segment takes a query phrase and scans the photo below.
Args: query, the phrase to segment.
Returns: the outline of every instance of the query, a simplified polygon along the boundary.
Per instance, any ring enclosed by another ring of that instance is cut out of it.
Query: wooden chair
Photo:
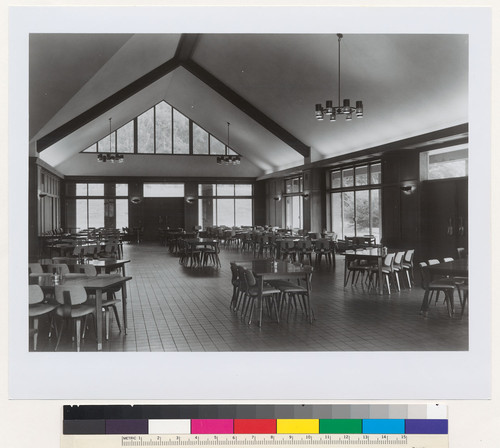
[[[33,323],[33,327],[30,331],[33,335],[33,350],[36,351],[37,349],[39,321],[39,317],[46,315],[49,315],[49,328],[52,328],[52,323],[51,313],[57,308],[57,304],[44,303],[44,293],[39,285],[29,285],[29,317]],[[51,334],[49,329],[49,338]]]
[[[250,325],[252,321],[253,313],[255,306],[255,301],[257,301],[260,308],[259,321],[259,328],[262,324],[262,320],[264,300],[265,300],[270,314],[273,307],[275,312],[277,321],[279,322],[279,316],[277,304],[277,299],[280,294],[280,290],[270,286],[264,285],[261,291],[252,271],[245,269],[244,274],[246,280],[247,288],[248,302],[246,306],[250,307],[248,324]],[[245,310],[245,316],[247,313]]]
[[[297,309],[297,301],[304,312],[310,323],[313,323],[314,313],[310,301],[310,288],[312,277],[313,267],[308,265],[303,268],[306,271],[305,284],[301,284],[300,279],[296,282],[288,281],[281,281],[274,285],[280,290],[280,305],[279,309],[281,314],[286,305],[287,311],[287,321],[289,318],[292,305]]]
[[[419,263],[421,278],[421,284],[425,291],[420,312],[427,316],[429,305],[431,301],[433,292],[436,292],[438,297],[440,292],[444,293],[449,317],[452,317],[454,304],[453,303],[453,294],[455,287],[455,283],[450,279],[443,278],[436,280],[431,280],[430,274],[428,270],[428,263],[424,262]]]
[[[393,266],[396,253],[388,253],[384,258],[382,266],[382,272],[383,278],[389,294],[391,293],[390,283],[394,276],[394,271]],[[378,267],[373,266],[370,270],[370,283],[376,287],[378,284],[379,279],[378,272]],[[375,282],[373,282],[374,275],[376,278]]]
[[[405,253],[405,251],[400,251],[395,254],[393,265],[393,267],[394,277],[396,281],[398,291],[401,291],[401,282],[399,276],[399,274],[403,272],[404,268],[403,267],[403,260]]]
[[[30,263],[28,264],[29,270],[29,274],[43,274],[44,272],[41,264],[39,263]]]
[[[87,293],[84,287],[79,285],[55,285],[55,297],[60,306],[56,308],[56,314],[62,318],[62,324],[59,333],[55,350],[57,350],[66,322],[71,321],[75,323],[75,335],[77,351],[80,351],[82,333],[81,329],[82,325],[82,318],[84,318],[84,329],[87,318],[91,314],[94,318],[95,306],[87,303]],[[85,336],[85,331],[83,337]]]
[[[335,266],[335,262],[334,245],[332,241],[325,238],[317,239],[315,247],[316,259],[316,264],[320,264],[323,255],[328,264]]]
[[[406,276],[408,283],[410,289],[413,284],[414,284],[414,277],[413,266],[414,268],[413,261],[415,249],[410,249],[405,252],[404,258],[402,263],[403,269],[406,274]]]

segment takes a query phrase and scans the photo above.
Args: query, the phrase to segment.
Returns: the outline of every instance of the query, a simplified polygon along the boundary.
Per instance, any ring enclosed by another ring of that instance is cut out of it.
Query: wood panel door
[[[184,228],[184,198],[144,198],[142,203],[143,207],[143,221],[142,225],[144,228],[143,240],[147,241],[154,241],[159,240],[159,227]]]
[[[457,247],[468,247],[468,180],[461,178],[436,181],[427,181],[422,183],[422,201],[421,206],[422,214],[421,231],[422,259],[450,257],[457,257]]]

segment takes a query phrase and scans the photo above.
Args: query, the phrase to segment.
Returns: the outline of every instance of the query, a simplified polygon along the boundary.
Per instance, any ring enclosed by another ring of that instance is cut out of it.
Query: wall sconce
[[[309,193],[302,193],[301,196],[306,199],[309,197]]]
[[[137,205],[138,204],[142,201],[142,198],[135,196],[131,198],[131,201],[132,203]]]
[[[414,188],[412,185],[404,185],[406,186],[401,186],[400,189],[404,194],[409,195],[413,192]]]
[[[185,198],[185,202],[188,204],[193,204],[195,202],[195,198],[192,196],[188,196]]]
[[[42,193],[44,192],[40,193],[39,192],[39,197],[42,198],[46,197],[47,195],[47,193]]]
[[[281,195],[276,195],[278,196],[273,197],[274,200],[278,202],[281,201],[282,197]]]

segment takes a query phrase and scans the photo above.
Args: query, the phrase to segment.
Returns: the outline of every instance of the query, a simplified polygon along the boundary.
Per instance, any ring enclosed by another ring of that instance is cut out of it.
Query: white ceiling
[[[341,97],[364,102],[365,117],[347,122],[341,117],[335,123],[319,122],[314,119],[314,105],[331,98],[337,104],[337,35],[293,34],[204,34],[199,37],[191,59],[305,144],[311,147],[313,161],[348,153],[468,122],[468,41],[466,35],[435,35],[367,34],[345,35],[341,46]],[[92,35],[45,34],[30,36],[30,154],[34,155],[34,142],[173,57],[180,40],[180,34]],[[226,142],[226,121],[231,123],[230,143],[232,147],[254,166],[244,175],[252,176],[303,164],[305,158],[185,69],[177,69],[42,152],[40,157],[64,174],[89,174],[78,153],[108,133],[108,118],[112,116],[114,130],[163,99],[220,139]],[[148,162],[126,170],[132,175],[150,175]],[[215,168],[207,164],[207,175],[220,175]]]

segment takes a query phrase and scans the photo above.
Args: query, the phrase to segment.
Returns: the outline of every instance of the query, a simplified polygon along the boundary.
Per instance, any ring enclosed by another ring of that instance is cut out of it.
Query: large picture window
[[[303,229],[303,176],[285,179],[285,221],[286,228],[291,229]]]
[[[253,189],[251,184],[199,184],[198,188],[199,202],[199,225],[203,228],[221,226],[232,227],[253,226]]]
[[[330,218],[331,226],[330,230],[334,232],[341,238],[356,236],[373,235],[379,242],[382,236],[381,223],[381,162],[372,163],[336,169],[330,172]]]

